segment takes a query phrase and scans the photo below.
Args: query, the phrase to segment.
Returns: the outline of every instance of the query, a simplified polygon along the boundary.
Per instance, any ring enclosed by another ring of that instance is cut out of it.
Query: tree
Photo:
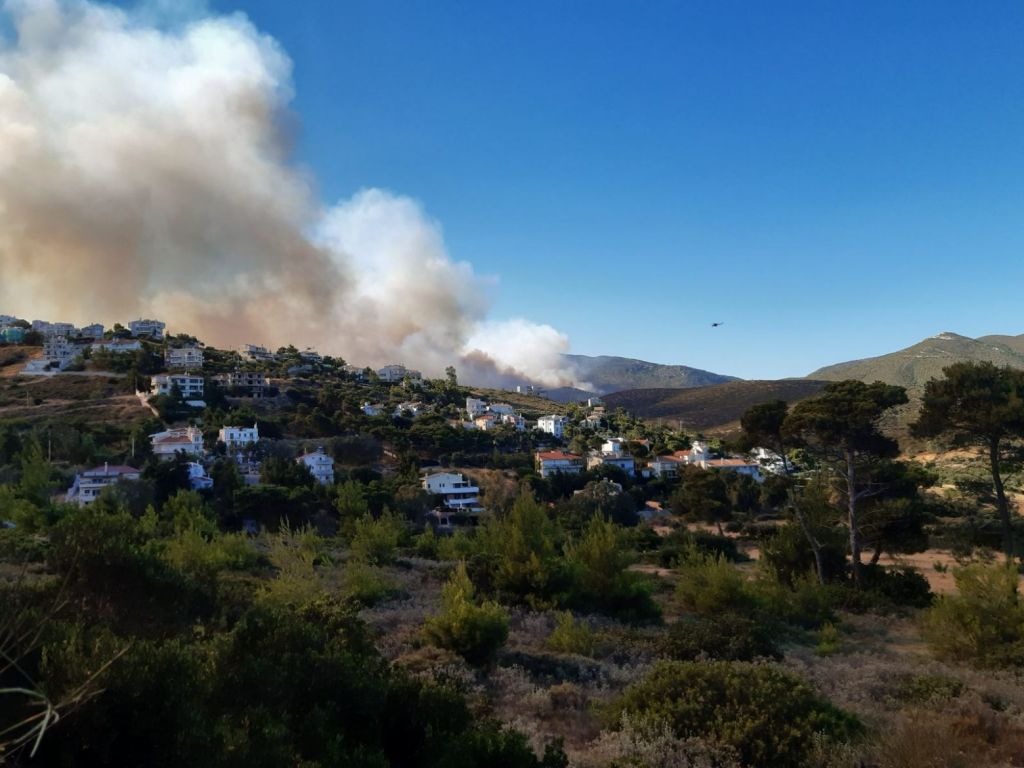
[[[1012,520],[1001,471],[1006,446],[1012,438],[1024,436],[1024,371],[998,367],[988,362],[961,362],[943,369],[944,378],[931,380],[926,384],[921,412],[912,427],[912,434],[918,437],[947,437],[953,445],[975,444],[985,447],[1003,534],[1003,548],[1008,557],[1012,557],[1014,550]]]
[[[898,442],[880,433],[878,423],[883,414],[891,408],[906,403],[908,399],[903,387],[877,382],[870,384],[854,380],[829,383],[820,395],[798,403],[784,420],[781,433],[787,440],[800,442],[820,456],[845,483],[846,507],[853,578],[856,585],[861,586],[861,523],[858,506],[861,499],[880,492],[880,486],[871,482],[871,462],[880,458],[890,458],[898,454]]]
[[[669,501],[674,513],[716,524],[720,535],[723,535],[722,522],[729,520],[731,510],[725,482],[717,472],[705,470],[695,466],[686,465],[681,468],[679,485]]]
[[[443,588],[441,596],[442,607],[440,613],[426,621],[425,634],[431,642],[458,653],[471,663],[482,664],[491,660],[508,637],[508,614],[495,602],[478,602],[476,591],[468,575],[465,563],[460,561],[450,578]]]
[[[445,368],[446,384],[447,388],[452,389],[457,389],[458,385],[457,372],[455,366],[449,366]]]
[[[740,422],[745,436],[754,444],[763,443],[778,453],[782,459],[784,471],[787,475],[790,471],[786,454],[786,447],[782,432],[783,425],[789,411],[788,404],[781,400],[775,400],[753,406],[742,415]]]

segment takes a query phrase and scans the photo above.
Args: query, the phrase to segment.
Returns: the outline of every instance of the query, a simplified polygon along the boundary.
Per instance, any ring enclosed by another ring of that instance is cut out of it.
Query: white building
[[[249,396],[256,398],[263,397],[270,385],[269,377],[263,372],[255,371],[235,371],[224,374],[219,374],[213,378],[219,385],[228,389],[247,390]]]
[[[79,330],[79,334],[83,337],[94,339],[102,339],[105,329],[103,325],[99,323],[95,323],[83,327]]]
[[[540,417],[537,422],[537,429],[558,438],[562,438],[567,421],[565,417],[557,415],[550,415]]]
[[[322,356],[313,348],[308,347],[299,353],[300,359],[307,363],[318,364],[322,362]]]
[[[734,472],[738,474],[749,476],[758,482],[763,482],[760,464],[739,458],[724,458],[722,459],[710,459],[701,463],[702,468],[712,470],[718,470]]]
[[[475,428],[484,431],[492,431],[502,426],[503,422],[499,415],[487,412],[476,417],[473,421]]]
[[[71,323],[58,322],[54,323],[42,320],[34,320],[31,325],[32,330],[40,332],[46,339],[57,337],[71,337],[77,335],[77,328]]]
[[[543,451],[535,453],[535,458],[538,471],[543,478],[547,478],[557,473],[568,474],[580,474],[584,468],[584,461],[582,457],[575,454],[559,451]]]
[[[620,450],[608,452],[604,451],[589,453],[587,460],[587,469],[593,469],[602,466],[613,466],[621,469],[628,474],[635,474],[635,461],[633,456]]]
[[[648,462],[648,467],[651,474],[656,477],[674,477],[678,476],[680,466],[684,463],[681,458],[671,455],[665,455],[656,457]]]
[[[240,347],[238,351],[243,360],[254,362],[271,362],[276,360],[276,355],[268,350],[266,347],[250,344],[245,344]]]
[[[207,490],[213,487],[213,479],[207,475],[206,471],[202,464],[195,462],[189,462],[187,465],[190,485],[193,490]]]
[[[364,402],[362,406],[362,410],[365,415],[373,417],[380,416],[383,411],[383,404],[372,404],[368,402]]]
[[[173,429],[149,435],[151,443],[153,455],[158,458],[163,459],[173,458],[178,452],[193,456],[202,456],[204,452],[202,431],[197,428],[192,426],[185,428]]]
[[[459,473],[440,472],[433,474],[428,474],[423,478],[422,487],[428,494],[442,496],[442,505],[452,511],[477,514],[483,511],[479,498],[480,489],[463,475]]]
[[[177,348],[168,348],[165,353],[165,363],[170,368],[202,369],[204,361],[204,354],[202,348],[192,346]]]
[[[606,439],[601,448],[601,453],[620,454],[624,453],[624,446],[626,441],[620,437]]]
[[[113,339],[111,340],[98,340],[91,344],[91,351],[100,351],[113,353],[117,354],[134,352],[142,349],[142,343],[136,339]]]
[[[466,411],[470,420],[471,420],[486,412],[487,408],[487,404],[484,400],[471,397],[466,397]]]
[[[513,427],[517,431],[525,431],[526,427],[526,422],[525,418],[518,414],[512,413],[514,414],[505,415],[501,417],[502,423]]]
[[[147,319],[137,319],[129,322],[129,331],[133,337],[149,337],[156,340],[163,340],[166,327],[165,323],[157,320]]]
[[[488,406],[487,410],[500,416],[514,415],[515,411],[512,405],[505,403],[493,403]]]
[[[325,485],[333,484],[334,479],[333,459],[325,453],[323,448],[319,447],[316,451],[306,453],[296,458],[296,462],[305,465],[318,483]]]
[[[408,413],[414,418],[424,413],[428,410],[426,405],[417,401],[410,401],[401,403],[394,408],[393,417],[401,417]]]
[[[77,504],[81,507],[93,503],[104,489],[120,481],[138,481],[141,476],[140,470],[127,466],[111,466],[106,464],[102,467],[97,467],[83,472],[75,476],[73,484],[66,494],[66,501]]]
[[[187,400],[195,398],[202,398],[204,394],[204,380],[202,376],[185,373],[183,374],[158,374],[153,376],[151,380],[151,395],[170,395],[176,385],[183,399]]]
[[[223,426],[218,433],[218,441],[224,443],[229,450],[235,450],[252,446],[259,442],[258,425],[254,423],[253,427],[229,426]]]
[[[60,370],[63,370],[69,366],[79,354],[79,349],[68,341],[66,337],[62,336],[47,336],[44,342],[43,349],[43,356],[49,363],[51,367],[56,367]]]
[[[389,383],[399,383],[407,380],[413,384],[417,384],[422,383],[422,375],[420,371],[406,368],[404,365],[396,364],[381,367],[377,372],[378,377],[382,382]]]

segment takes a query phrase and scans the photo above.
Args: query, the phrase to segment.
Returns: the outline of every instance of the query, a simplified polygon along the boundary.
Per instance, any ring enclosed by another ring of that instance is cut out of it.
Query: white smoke
[[[289,158],[286,126],[290,124],[291,62],[280,46],[241,15],[199,17],[165,26],[154,20],[153,7],[133,12],[81,0],[10,0],[2,9],[15,31],[14,40],[0,44],[0,308],[6,313],[84,323],[124,321],[137,316],[161,315],[175,331],[193,332],[213,344],[312,345],[360,364],[407,363],[435,376],[454,363],[466,379],[496,384],[520,377],[551,385],[571,382],[573,373],[560,358],[569,341],[552,328],[517,320],[496,323],[487,319],[494,282],[476,275],[469,264],[450,259],[439,227],[413,199],[370,188],[328,209],[317,199],[311,178]]]

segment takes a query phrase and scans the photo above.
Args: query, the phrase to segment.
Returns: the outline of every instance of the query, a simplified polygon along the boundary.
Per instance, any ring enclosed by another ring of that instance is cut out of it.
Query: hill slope
[[[968,361],[989,361],[1001,366],[1006,365],[1016,368],[1024,368],[1024,336],[986,336],[975,339],[948,332],[944,332],[902,350],[881,356],[845,362],[821,368],[808,375],[808,379],[833,381],[847,379],[856,379],[868,382],[878,380],[911,388],[922,387],[930,378],[941,377],[943,368],[955,362]]]
[[[686,388],[706,386],[737,380],[737,378],[681,365],[664,365],[635,359],[610,356],[565,355],[566,360],[575,367],[578,373],[578,383],[587,382],[597,394],[634,389],[667,388]]]
[[[726,432],[737,430],[739,419],[748,408],[756,404],[777,399],[793,402],[804,399],[819,392],[826,382],[806,379],[789,379],[785,380],[770,380],[732,381],[712,386],[682,389],[636,389],[608,394],[603,398],[607,407],[614,409],[620,407],[636,416],[648,419],[668,421],[691,431]]]

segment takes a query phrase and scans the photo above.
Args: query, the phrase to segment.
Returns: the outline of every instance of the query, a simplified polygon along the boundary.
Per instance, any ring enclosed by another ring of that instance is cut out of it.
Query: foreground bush
[[[1021,602],[1018,587],[1018,575],[1015,569],[1002,565],[973,564],[953,571],[958,594],[939,597],[923,618],[923,635],[935,654],[941,658],[968,661],[978,666],[989,667],[1024,665],[1024,606]]]
[[[750,661],[761,657],[779,659],[782,655],[774,641],[772,630],[765,622],[734,614],[724,614],[716,616],[703,616],[680,621],[673,625],[661,645],[662,652],[670,658],[681,661],[689,661],[701,658],[730,661]]]
[[[795,768],[804,764],[817,740],[846,741],[859,734],[862,728],[858,720],[820,697],[800,678],[773,665],[738,662],[662,662],[655,667],[645,680],[627,689],[613,713],[618,720],[625,713],[643,722],[664,723],[680,738],[699,738],[734,748],[745,765]]]
[[[504,643],[508,635],[508,615],[498,604],[491,602],[477,603],[475,590],[466,570],[465,564],[461,561],[442,591],[442,609],[438,615],[428,620],[424,630],[428,640],[439,646],[456,652],[471,663],[480,664],[489,661]]]

